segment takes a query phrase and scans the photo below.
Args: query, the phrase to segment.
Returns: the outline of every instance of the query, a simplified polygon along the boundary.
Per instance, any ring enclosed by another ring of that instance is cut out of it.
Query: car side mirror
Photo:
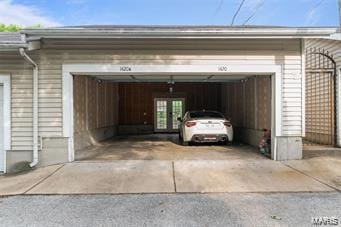
[[[180,117],[178,117],[177,120],[181,122],[182,122],[182,118]]]

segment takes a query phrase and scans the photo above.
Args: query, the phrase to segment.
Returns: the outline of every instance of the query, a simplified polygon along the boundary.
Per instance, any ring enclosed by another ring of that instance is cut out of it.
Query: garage
[[[81,26],[44,29],[25,29],[14,38],[8,37],[8,43],[1,44],[2,75],[9,78],[4,85],[4,102],[15,105],[5,105],[4,143],[5,157],[1,164],[9,171],[19,163],[28,163],[32,166],[43,166],[99,157],[86,155],[88,147],[100,151],[108,148],[129,153],[108,153],[108,159],[161,159],[159,150],[176,151],[169,155],[169,160],[177,154],[179,159],[212,157],[216,155],[217,159],[224,159],[222,153],[240,155],[254,153],[263,158],[256,147],[264,133],[263,129],[267,129],[271,137],[271,160],[282,160],[302,159],[302,138],[319,137],[330,144],[335,144],[339,133],[339,118],[334,115],[326,117],[326,122],[320,122],[318,117],[311,114],[315,108],[314,99],[305,99],[306,92],[315,87],[306,76],[320,74],[321,66],[305,68],[310,58],[305,45],[312,39],[328,38],[337,31],[333,28],[291,28],[254,26],[249,27],[189,26]],[[176,133],[178,116],[189,110],[216,110],[231,119],[234,130],[234,144],[230,146],[213,145],[185,146],[180,145]],[[328,126],[328,137],[315,133],[316,122],[319,128]],[[330,108],[337,109],[337,96],[331,96]],[[192,150],[198,150],[197,154],[185,157]],[[239,152],[243,146],[247,147],[245,152]],[[147,153],[145,147],[155,152]],[[332,83],[333,87],[338,87],[338,83]],[[319,93],[314,91],[312,98]],[[212,149],[218,150],[214,155]],[[326,75],[330,75],[328,67]]]
[[[201,159],[257,158],[271,157],[271,153],[264,153],[264,157],[258,150],[258,144],[264,133],[264,129],[271,130],[271,98],[272,88],[271,75],[236,74],[232,75],[192,73],[172,75],[158,74],[147,75],[135,74],[126,75],[121,73],[110,75],[73,75],[74,114],[74,136],[75,160],[101,160],[158,159],[162,160]],[[218,111],[231,121],[234,129],[234,136],[233,143],[226,146],[221,143],[195,143],[188,147],[183,145],[178,135],[179,121],[187,111],[198,111],[196,110]]]

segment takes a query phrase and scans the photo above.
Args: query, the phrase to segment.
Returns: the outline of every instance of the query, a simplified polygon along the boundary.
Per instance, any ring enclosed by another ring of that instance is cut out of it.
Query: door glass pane
[[[178,117],[182,117],[183,115],[183,101],[179,100],[175,101],[172,101],[172,129],[178,129],[179,125],[179,121],[177,119]]]
[[[156,105],[157,109],[157,129],[167,129],[167,101],[157,101]]]

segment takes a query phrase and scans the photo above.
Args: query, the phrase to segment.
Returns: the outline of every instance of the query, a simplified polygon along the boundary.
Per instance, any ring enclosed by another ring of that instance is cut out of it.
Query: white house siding
[[[0,74],[10,74],[11,78],[12,85],[11,89],[12,93],[12,102],[11,104],[12,108],[12,112],[11,116],[12,120],[12,135],[11,146],[12,150],[25,151],[32,150],[32,100],[32,67],[24,61],[22,57],[20,57],[19,52],[0,52]]]
[[[230,65],[235,64],[264,65],[283,65],[282,88],[282,136],[302,136],[302,96],[301,73],[301,41],[297,39],[282,40],[278,39],[265,39],[259,40],[247,39],[245,40],[153,40],[127,41],[99,40],[44,40],[41,50],[27,53],[39,64],[39,135],[43,137],[63,137],[62,120],[62,64],[78,63],[101,64],[167,64]],[[13,127],[12,150],[21,150],[32,149],[32,69],[14,53],[2,53],[0,59],[0,72],[7,72],[12,74],[12,93],[13,97],[12,122]]]
[[[305,48],[307,49],[311,48],[322,49],[326,50],[332,56],[334,61],[336,62],[337,74],[336,86],[337,92],[337,96],[336,98],[338,103],[336,112],[337,130],[338,130],[337,137],[337,145],[341,147],[341,138],[340,134],[341,130],[340,131],[341,118],[340,109],[341,103],[340,96],[341,98],[340,85],[341,55],[341,41],[337,40],[319,39],[310,39],[305,41]]]
[[[149,41],[145,40],[141,41],[128,42],[98,41],[82,41],[49,41],[43,45],[44,50],[40,51],[40,76],[47,83],[39,82],[47,88],[40,87],[46,94],[53,94],[57,96],[61,95],[61,64],[66,63],[115,64],[212,64],[216,65],[223,64],[279,65],[283,65],[283,85],[282,89],[283,113],[282,119],[283,121],[282,134],[289,136],[302,136],[302,111],[301,106],[302,102],[301,71],[301,44],[300,40],[251,40],[203,41],[187,40],[189,41],[172,41],[168,40],[158,41]],[[53,135],[62,135],[61,122],[59,128],[57,124],[52,127],[47,128],[40,126],[42,132],[56,133]],[[54,114],[61,115],[61,108],[56,108]],[[41,107],[41,111],[46,111],[53,110]],[[60,98],[59,100],[58,107],[62,105]]]
[[[311,48],[318,48],[327,50],[333,57],[333,58],[336,62],[338,68],[340,68],[341,66],[341,41],[336,40],[320,39],[309,39],[305,41],[305,45],[306,49]]]

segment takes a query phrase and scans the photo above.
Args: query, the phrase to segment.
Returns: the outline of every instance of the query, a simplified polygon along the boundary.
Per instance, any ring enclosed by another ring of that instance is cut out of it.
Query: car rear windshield
[[[190,112],[190,118],[200,119],[201,118],[224,118],[224,117],[221,113],[217,112],[205,111],[199,111],[195,112]]]

